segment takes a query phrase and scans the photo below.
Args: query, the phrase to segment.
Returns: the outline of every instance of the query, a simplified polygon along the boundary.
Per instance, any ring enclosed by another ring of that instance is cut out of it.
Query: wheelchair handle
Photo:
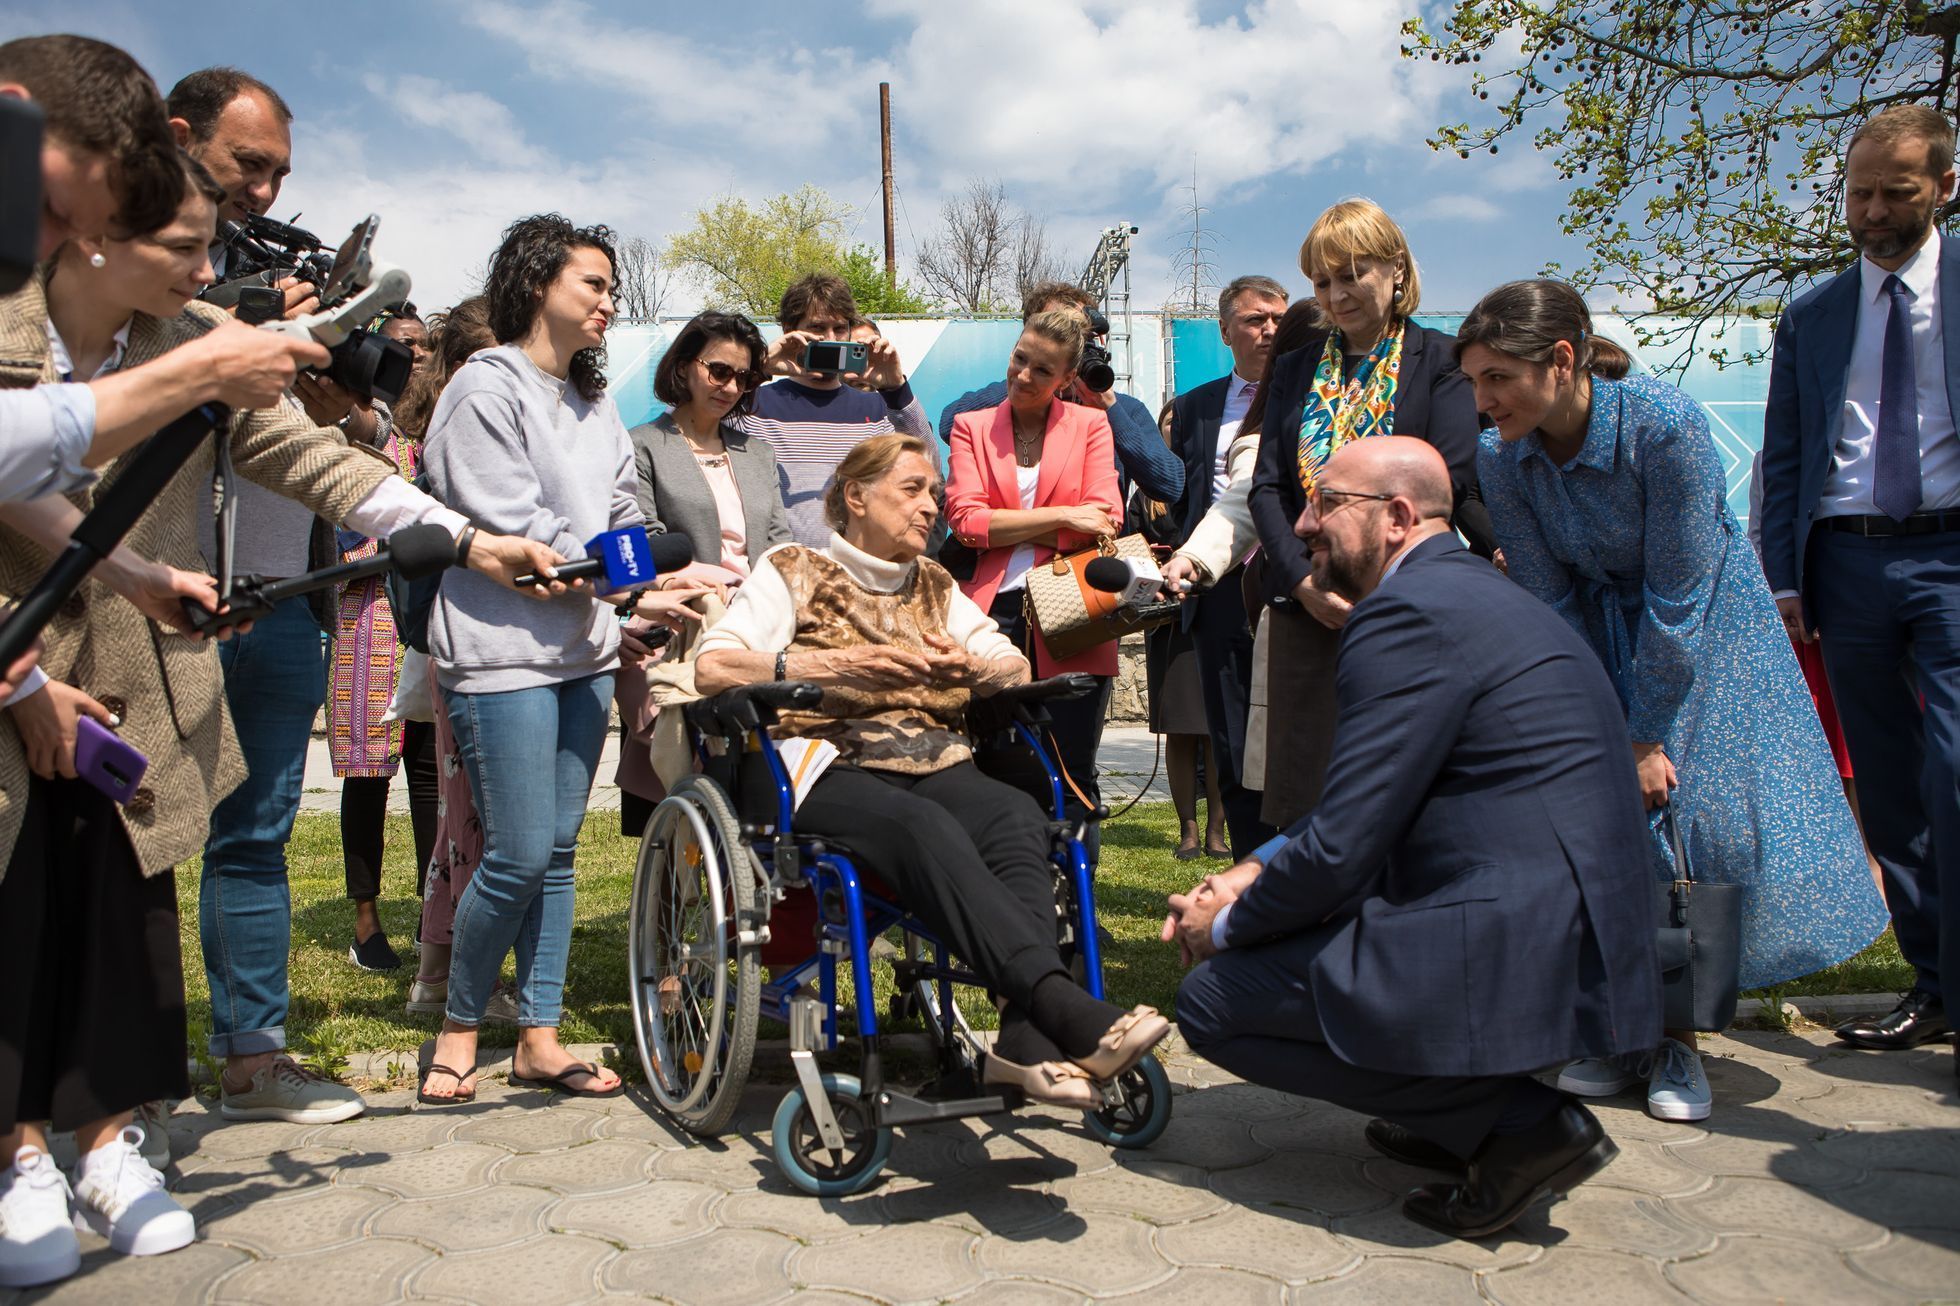
[[[805,681],[769,681],[728,689],[708,700],[706,708],[728,733],[744,732],[775,723],[777,711],[787,708],[813,709],[821,703],[823,691],[821,686]]]
[[[1095,690],[1097,677],[1089,673],[1075,672],[1029,682],[1001,689],[985,698],[1004,704],[1017,704],[1085,697]]]

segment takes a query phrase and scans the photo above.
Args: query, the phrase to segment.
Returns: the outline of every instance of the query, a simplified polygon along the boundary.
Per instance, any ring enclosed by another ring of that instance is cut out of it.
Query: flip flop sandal
[[[474,1068],[466,1075],[447,1066],[432,1062],[421,1071],[421,1080],[418,1086],[417,1099],[421,1103],[438,1106],[445,1106],[473,1102],[477,1096],[473,1082],[477,1073]],[[457,1080],[458,1087],[451,1096],[435,1096],[427,1092],[428,1078],[435,1073],[443,1073]],[[468,1091],[463,1091],[466,1083],[470,1085]]]
[[[574,1077],[584,1080],[597,1081],[601,1072],[594,1063],[576,1063],[554,1076],[520,1076],[513,1071],[506,1081],[513,1085],[554,1090],[570,1096],[597,1098],[609,1098],[625,1092],[623,1080],[604,1090],[575,1087],[570,1081]]]

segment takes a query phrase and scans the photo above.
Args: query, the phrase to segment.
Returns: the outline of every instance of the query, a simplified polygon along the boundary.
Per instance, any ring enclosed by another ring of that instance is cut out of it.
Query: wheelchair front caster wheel
[[[1161,1136],[1169,1124],[1172,1107],[1171,1086],[1167,1074],[1156,1056],[1148,1056],[1119,1078],[1116,1085],[1118,1102],[1086,1116],[1085,1122],[1091,1134],[1114,1147],[1130,1150],[1147,1147]]]
[[[789,1181],[804,1192],[823,1197],[845,1196],[862,1191],[874,1182],[888,1160],[894,1131],[873,1125],[870,1104],[863,1099],[860,1081],[853,1075],[825,1073],[820,1080],[844,1140],[841,1152],[825,1146],[801,1085],[790,1088],[775,1113],[772,1126],[773,1150],[778,1166]]]

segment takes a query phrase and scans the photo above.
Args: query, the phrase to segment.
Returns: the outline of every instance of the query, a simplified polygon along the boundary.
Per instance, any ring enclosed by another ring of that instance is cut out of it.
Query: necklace
[[[725,455],[725,445],[721,438],[718,424],[706,436],[698,436],[688,430],[677,414],[674,415],[674,425],[697,458],[707,459]],[[711,438],[714,443],[712,448],[706,447],[706,442]]]
[[[1037,465],[1045,434],[1045,427],[1030,435],[1024,435],[1017,422],[1013,429],[1017,462],[1021,467],[1031,467]]]

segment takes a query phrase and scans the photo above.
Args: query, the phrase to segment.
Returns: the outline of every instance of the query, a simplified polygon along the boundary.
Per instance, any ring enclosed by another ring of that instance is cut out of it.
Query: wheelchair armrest
[[[1096,677],[1086,673],[1071,673],[1003,688],[989,695],[973,697],[968,705],[967,718],[969,733],[981,743],[1009,733],[1017,722],[1036,729],[1049,719],[1039,705],[1047,701],[1082,697],[1095,689]]]
[[[1078,672],[1060,675],[1004,688],[985,696],[985,700],[1002,704],[1022,704],[1058,699],[1080,698],[1094,691],[1097,678],[1092,674]]]
[[[683,712],[688,723],[705,734],[727,737],[738,736],[776,723],[778,710],[786,708],[814,709],[822,700],[822,686],[802,681],[767,681],[731,688],[713,697],[688,704]]]

